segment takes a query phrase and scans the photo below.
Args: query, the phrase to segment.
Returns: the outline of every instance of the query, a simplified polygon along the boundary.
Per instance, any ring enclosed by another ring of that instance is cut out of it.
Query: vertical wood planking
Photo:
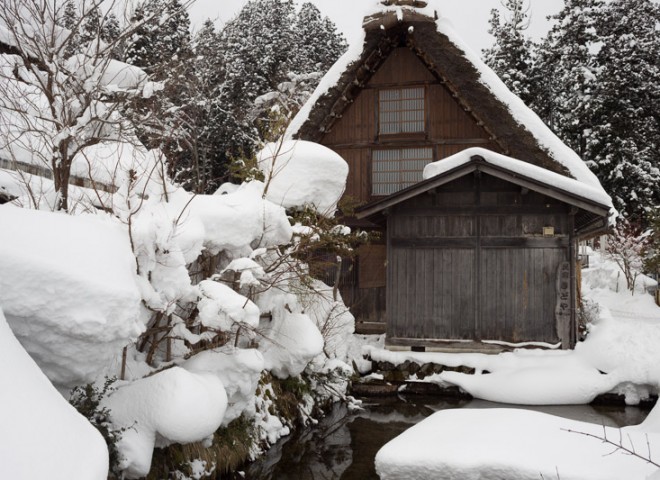
[[[394,49],[378,70],[368,82],[368,86],[378,86],[396,84],[400,84],[424,82],[437,82],[434,76],[411,50],[404,47]]]

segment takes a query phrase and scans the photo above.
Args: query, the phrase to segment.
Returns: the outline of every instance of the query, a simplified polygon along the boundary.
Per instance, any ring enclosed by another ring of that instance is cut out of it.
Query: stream
[[[523,408],[547,413],[572,419],[618,427],[640,423],[648,415],[648,410],[636,407],[579,405],[565,406],[524,407],[499,404],[478,400],[467,400],[420,396],[396,397],[362,399],[363,410],[349,412],[344,404],[337,404],[318,424],[301,430],[280,440],[263,456],[246,468],[240,478],[266,480],[378,480],[374,466],[375,455],[382,446],[405,430],[438,410],[456,408]]]

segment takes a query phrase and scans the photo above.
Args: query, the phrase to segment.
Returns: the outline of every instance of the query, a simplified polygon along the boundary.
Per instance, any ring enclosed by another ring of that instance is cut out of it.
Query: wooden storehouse
[[[576,241],[606,229],[612,202],[578,156],[566,146],[475,56],[425,2],[386,1],[363,20],[364,42],[361,49],[351,49],[328,73],[315,93],[294,120],[288,134],[294,138],[316,141],[338,152],[350,165],[345,195],[362,204],[354,217],[344,219],[349,226],[380,231],[380,242],[361,248],[356,260],[344,268],[341,292],[359,322],[386,322],[388,346],[457,348],[479,350],[526,342],[540,342],[569,348],[576,343]]]

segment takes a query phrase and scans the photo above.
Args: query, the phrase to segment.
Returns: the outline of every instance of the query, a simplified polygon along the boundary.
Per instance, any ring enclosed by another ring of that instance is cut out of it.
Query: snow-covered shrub
[[[0,218],[10,226],[0,253],[0,302],[13,329],[53,382],[63,389],[88,384],[76,390],[72,401],[103,429],[108,415],[122,436],[109,442],[119,450],[121,475],[131,479],[148,474],[154,448],[174,442],[207,446],[217,430],[242,422],[252,425],[251,455],[289,432],[294,423],[311,416],[315,400],[313,393],[334,361],[345,360],[343,336],[351,334],[354,322],[335,290],[316,281],[315,251],[335,256],[342,249],[350,253],[349,230],[329,220],[344,189],[347,167],[341,158],[324,147],[307,143],[295,144],[273,171],[261,181],[254,179],[209,195],[193,195],[169,181],[165,160],[158,150],[145,150],[114,104],[130,93],[114,91],[93,104],[121,129],[121,139],[110,131],[96,137],[73,158],[64,158],[64,175],[87,176],[90,186],[80,188],[44,179],[18,175],[14,179],[23,189],[15,205],[66,210],[69,216],[9,207],[0,208]],[[68,132],[50,132],[46,146],[33,152],[9,152],[43,162],[55,141],[71,139]],[[99,381],[106,375],[122,377],[110,395],[108,384],[96,391],[90,382]],[[3,57],[4,85],[21,59]],[[89,74],[84,58],[75,57],[77,71]],[[208,459],[203,470],[212,471],[214,462]],[[80,127],[94,127],[85,117]],[[44,92],[27,92],[38,100]],[[287,217],[286,205],[298,218]],[[9,82],[18,93],[23,87]]]
[[[613,232],[607,239],[607,244],[605,249],[609,258],[613,260],[619,267],[623,273],[625,278],[627,288],[633,296],[635,292],[635,286],[637,278],[642,272],[644,264],[645,253],[649,240],[649,236],[650,232],[630,223],[625,218],[620,218]]]
[[[69,401],[73,407],[91,423],[101,434],[106,442],[108,448],[110,467],[111,471],[116,474],[120,473],[119,467],[121,456],[117,444],[127,427],[115,429],[112,425],[110,419],[110,410],[102,404],[103,399],[114,389],[113,384],[118,380],[114,377],[107,377],[102,386],[98,386],[92,383],[82,386],[77,386],[71,391]]]
[[[578,332],[580,340],[584,340],[588,334],[589,330],[589,325],[597,321],[599,317],[600,311],[598,304],[591,299],[582,297],[577,311],[578,317]]]
[[[148,474],[151,467],[152,456],[155,447],[162,447],[175,443],[194,443],[211,437],[220,426],[227,407],[227,395],[221,380],[211,372],[193,373],[179,367],[173,367],[120,387],[109,396],[103,400],[102,405],[110,410],[112,423],[117,428],[125,429],[117,444],[121,455],[120,468],[123,472],[124,478],[139,478]]]

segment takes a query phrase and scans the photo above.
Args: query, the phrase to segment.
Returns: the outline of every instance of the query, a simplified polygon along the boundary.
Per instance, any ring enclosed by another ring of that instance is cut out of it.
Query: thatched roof
[[[320,142],[325,133],[329,131],[387,58],[394,48],[405,47],[410,49],[488,133],[504,154],[579,180],[596,188],[602,188],[596,178],[577,155],[554,135],[549,129],[520,99],[510,92],[491,70],[457,38],[450,26],[432,10],[398,6],[385,7],[381,5],[374,14],[366,17],[363,22],[364,40],[361,49],[353,48],[328,73],[313,96],[293,121],[288,133],[291,137]]]

